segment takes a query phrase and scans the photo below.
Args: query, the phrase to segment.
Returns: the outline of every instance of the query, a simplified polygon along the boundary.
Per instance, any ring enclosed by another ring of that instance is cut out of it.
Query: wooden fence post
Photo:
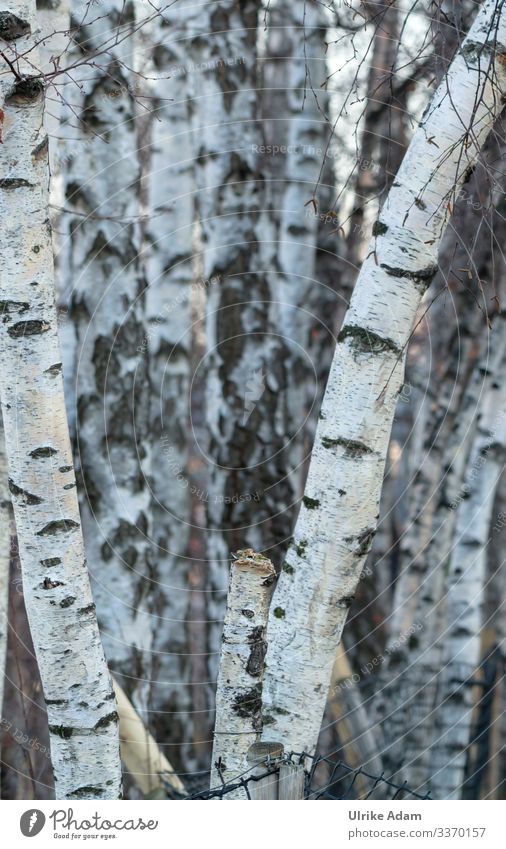
[[[247,756],[248,763],[252,768],[249,773],[250,776],[263,775],[264,777],[258,780],[253,780],[249,782],[248,789],[252,800],[278,800],[278,771],[273,770],[270,774],[266,775],[265,774],[269,767],[273,767],[283,756],[283,745],[269,742],[267,743],[257,742],[252,745],[249,750]]]
[[[278,800],[300,800],[304,799],[305,772],[303,764],[296,764],[288,763],[281,765],[279,774],[278,795]]]

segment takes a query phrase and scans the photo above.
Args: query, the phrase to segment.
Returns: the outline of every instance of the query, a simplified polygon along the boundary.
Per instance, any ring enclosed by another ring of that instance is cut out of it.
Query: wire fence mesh
[[[209,773],[201,773],[182,777],[189,794],[183,797],[176,793],[168,782],[164,782],[169,798],[191,800],[215,800],[224,799],[233,793],[235,798],[238,791],[243,791],[242,798],[255,799],[255,786],[270,777],[277,782],[281,764],[304,764],[305,773],[304,782],[304,800],[331,800],[404,799],[431,800],[430,793],[422,794],[409,787],[406,782],[399,783],[383,775],[373,775],[361,767],[353,767],[337,757],[334,753],[312,757],[303,754],[291,753],[270,763],[266,762],[264,770],[252,767],[232,781],[209,788]]]

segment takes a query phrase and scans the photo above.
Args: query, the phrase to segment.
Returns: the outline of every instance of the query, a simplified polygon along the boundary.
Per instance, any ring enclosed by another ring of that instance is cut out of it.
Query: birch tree
[[[283,29],[283,38],[288,52],[279,61],[284,62],[286,86],[283,116],[287,121],[286,155],[283,164],[277,164],[275,179],[279,182],[279,173],[284,166],[279,214],[279,245],[276,258],[279,274],[277,285],[283,334],[287,344],[290,374],[287,384],[287,436],[291,441],[291,475],[295,493],[302,494],[303,487],[306,423],[317,393],[315,370],[318,366],[318,349],[311,350],[311,336],[314,320],[310,307],[310,299],[314,288],[320,289],[319,282],[315,280],[318,221],[318,202],[314,194],[329,133],[327,112],[328,96],[320,87],[325,79],[325,43],[327,22],[324,8],[317,2],[283,0],[277,4],[277,13]],[[282,141],[276,134],[276,145]]]
[[[502,379],[506,365],[506,356],[503,355],[498,371],[498,378],[492,384],[484,400],[467,472],[463,495],[459,505],[455,531],[455,543],[451,553],[446,610],[446,629],[441,638],[443,642],[441,673],[439,677],[438,698],[439,704],[436,708],[436,732],[431,752],[432,788],[435,798],[452,799],[460,798],[464,778],[467,750],[470,740],[471,718],[473,707],[473,691],[470,682],[479,664],[487,552],[490,538],[492,513],[497,486],[506,459],[506,396]],[[504,320],[500,324],[504,334]]]
[[[122,683],[139,710],[146,709],[151,677],[153,626],[152,616],[157,578],[151,536],[151,496],[146,476],[150,469],[148,366],[145,327],[144,283],[140,261],[140,169],[136,128],[134,17],[134,6],[121,0],[108,0],[101,5],[101,15],[87,16],[87,6],[77,0],[71,11],[74,34],[73,62],[79,62],[79,85],[73,85],[71,65],[67,72],[71,87],[66,95],[71,107],[70,119],[64,130],[69,159],[66,167],[65,214],[69,237],[67,273],[71,276],[70,316],[76,335],[76,460],[82,484],[82,512],[84,533],[106,655],[113,670],[123,675]]]
[[[269,274],[275,224],[266,211],[265,187],[257,153],[263,138],[258,124],[257,53],[256,45],[259,2],[251,0],[239,5],[231,0],[222,0],[203,10],[200,6],[198,20],[192,23],[192,47],[194,58],[201,72],[195,82],[194,115],[198,215],[202,241],[204,279],[219,281],[208,289],[206,309],[207,352],[205,357],[210,469],[206,500],[208,527],[210,653],[218,658],[220,625],[223,615],[229,552],[245,545],[268,554],[272,560],[290,532],[290,518],[287,509],[292,502],[292,490],[287,477],[285,398],[286,385],[285,348],[277,317],[275,275]]]
[[[18,536],[26,607],[47,706],[56,797],[69,799],[118,798],[121,785],[117,715],[113,690],[102,650],[86,566],[70,444],[65,412],[57,332],[51,235],[48,220],[48,144],[43,124],[44,82],[37,69],[35,4],[12,1],[0,10],[2,48],[1,95],[3,141],[0,147],[0,195],[2,272],[0,289],[3,319],[0,328],[3,359],[0,387],[11,493]]]
[[[152,508],[154,541],[156,546],[158,587],[155,608],[153,679],[152,702],[156,727],[161,739],[181,742],[186,770],[190,765],[187,745],[192,737],[191,722],[192,688],[188,686],[189,666],[187,625],[189,598],[187,549],[191,522],[190,487],[188,477],[188,434],[190,430],[190,364],[193,263],[193,241],[195,176],[189,102],[192,59],[188,46],[187,9],[179,1],[165,11],[143,30],[151,64],[146,87],[150,96],[149,130],[141,154],[148,160],[144,179],[147,213],[143,252],[146,280],[146,334],[150,389],[150,433],[153,444],[153,457],[150,478],[154,498]]]
[[[446,620],[445,589],[446,565],[453,560],[454,535],[459,506],[466,490],[466,471],[473,462],[472,449],[484,404],[488,403],[494,385],[502,371],[506,341],[503,315],[495,318],[491,336],[486,341],[483,353],[476,365],[455,417],[450,416],[450,433],[439,465],[441,476],[433,498],[437,505],[428,540],[411,565],[417,567],[411,582],[416,585],[412,598],[398,598],[399,602],[411,607],[413,611],[406,619],[404,627],[408,627],[408,619],[415,621],[420,630],[414,640],[400,642],[401,648],[389,654],[392,662],[385,667],[378,698],[383,716],[384,737],[387,749],[384,758],[386,767],[393,772],[404,766],[405,776],[413,787],[426,786],[433,767],[432,756],[427,743],[434,725],[436,700],[445,643],[444,624]]]
[[[229,783],[243,774],[248,769],[247,756],[248,750],[258,740],[261,727],[261,695],[266,647],[265,636],[269,604],[275,577],[275,570],[270,560],[247,549],[236,554],[231,566],[231,570],[216,696],[216,716],[212,760],[211,787],[219,786],[222,781]],[[240,788],[224,797],[228,799],[247,799],[245,790]]]
[[[321,412],[305,494],[294,534],[270,608],[264,694],[264,739],[282,743],[286,750],[314,752],[334,656],[363,565],[375,532],[384,466],[396,398],[402,384],[404,357],[420,300],[437,270],[437,250],[449,215],[448,201],[458,193],[502,108],[506,72],[503,55],[506,32],[506,18],[497,2],[485,2],[443,81],[439,86],[413,138],[381,212],[341,330]]]
[[[0,718],[3,717],[3,710],[6,664],[8,633],[9,576],[10,572],[11,515],[12,511],[8,481],[8,475],[7,460],[5,452],[5,443],[2,420],[0,415]]]

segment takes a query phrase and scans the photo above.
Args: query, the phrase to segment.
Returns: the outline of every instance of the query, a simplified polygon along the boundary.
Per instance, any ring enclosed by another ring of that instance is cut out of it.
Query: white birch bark
[[[439,679],[435,720],[436,731],[430,757],[432,778],[430,784],[434,799],[459,799],[461,794],[470,735],[473,706],[473,688],[470,683],[479,665],[481,645],[482,612],[487,555],[490,536],[495,494],[506,456],[506,392],[502,379],[506,366],[506,356],[503,356],[497,380],[493,382],[484,402],[467,471],[464,496],[459,506],[449,573],[446,606],[446,628],[441,638],[443,644],[441,673]]]
[[[311,293],[320,288],[315,278],[317,233],[319,218],[310,204],[322,164],[328,133],[328,126],[325,116],[328,105],[328,95],[319,87],[326,77],[325,62],[327,22],[323,6],[314,0],[281,0],[276,6],[284,31],[284,39],[289,42],[287,55],[282,60],[285,68],[287,135],[280,200],[277,263],[279,270],[277,285],[280,304],[280,322],[288,349],[290,376],[287,382],[287,436],[291,441],[291,477],[295,491],[300,497],[303,489],[306,422],[315,400],[317,389],[314,372],[320,364],[311,361],[311,335],[314,319],[310,306]],[[276,177],[279,181],[282,165],[278,164]]]
[[[154,499],[152,509],[156,561],[157,597],[155,605],[152,718],[159,739],[185,746],[179,753],[187,771],[190,767],[186,746],[192,738],[192,689],[188,684],[189,673],[187,624],[189,600],[187,552],[191,515],[188,463],[188,436],[190,429],[191,284],[193,277],[194,166],[189,103],[189,77],[191,61],[186,32],[187,10],[179,1],[143,30],[151,52],[147,88],[150,98],[148,163],[144,180],[147,212],[145,228],[146,328],[150,386],[150,430],[154,457],[150,477]]]
[[[444,587],[447,566],[451,562],[454,533],[459,504],[465,495],[464,485],[470,454],[483,404],[495,380],[500,379],[506,347],[504,316],[498,315],[495,319],[492,333],[468,383],[446,445],[440,453],[439,469],[441,476],[432,497],[436,504],[429,537],[411,564],[406,567],[406,575],[414,565],[416,570],[412,578],[416,588],[405,603],[413,610],[411,618],[419,628],[414,639],[401,641],[402,631],[396,637],[399,648],[389,652],[389,662],[382,673],[377,707],[382,715],[387,749],[384,755],[385,768],[391,773],[403,766],[410,787],[425,787],[433,767],[431,753],[427,746],[434,725],[436,694],[444,644],[442,633],[445,616]]]
[[[104,659],[86,565],[64,401],[56,320],[51,234],[48,219],[48,163],[47,136],[43,126],[44,84],[34,73],[39,58],[34,47],[35,3],[11,2],[0,11],[2,48],[8,58],[28,51],[27,58],[20,59],[17,80],[2,62],[3,142],[0,146],[0,251],[2,256],[1,297],[3,320],[0,327],[3,362],[0,381],[10,486],[18,535],[26,608],[48,711],[51,751],[57,798],[118,798],[121,785],[117,714],[111,682]]]
[[[8,614],[9,592],[11,523],[12,508],[8,484],[8,472],[3,425],[0,413],[0,718],[3,718],[3,707],[5,680],[8,633]]]
[[[421,297],[436,272],[438,247],[449,215],[448,203],[472,167],[502,106],[506,75],[502,54],[506,51],[506,17],[493,1],[484,4],[415,134],[375,226],[369,254],[362,267],[338,342],[320,417],[306,489],[295,532],[271,605],[264,689],[264,739],[281,742],[287,750],[314,752],[335,652],[376,527],[383,472],[396,398],[402,384],[404,355]]]
[[[70,119],[64,129],[69,160],[66,165],[65,206],[69,238],[68,261],[64,269],[70,276],[70,317],[76,333],[76,461],[82,482],[83,529],[106,658],[138,710],[146,710],[151,678],[153,626],[152,610],[157,591],[151,533],[151,496],[146,476],[150,471],[148,351],[145,345],[144,283],[140,263],[140,170],[135,115],[134,35],[135,17],[133,4],[117,0],[102,2],[100,13],[85,17],[85,6],[77,0],[71,9],[75,38],[73,58],[85,63],[78,68],[79,82],[65,93],[71,105]],[[105,43],[109,44],[108,51],[93,59]]]
[[[194,79],[194,123],[197,152],[197,200],[202,239],[204,279],[217,281],[208,288],[206,310],[207,354],[206,358],[208,451],[210,469],[207,495],[209,603],[211,664],[219,655],[219,636],[224,607],[229,552],[247,544],[256,551],[265,551],[272,560],[292,530],[288,508],[292,502],[292,490],[287,475],[287,454],[284,397],[286,382],[285,349],[277,315],[276,280],[264,256],[271,252],[276,226],[266,211],[265,177],[259,170],[257,150],[263,139],[258,125],[257,60],[257,27],[260,2],[251,0],[239,5],[231,0],[222,0],[199,10],[199,20],[191,26],[194,36],[190,45],[196,64],[202,69]]]
[[[261,697],[266,647],[265,638],[269,605],[275,576],[275,570],[270,560],[247,549],[236,553],[237,559],[232,562],[222,640],[222,646],[216,694],[216,715],[212,759],[211,788],[220,786],[222,782],[228,783],[244,773],[248,768],[247,757],[248,750],[259,738],[261,727]],[[227,799],[247,799],[245,790],[239,789],[223,797]]]

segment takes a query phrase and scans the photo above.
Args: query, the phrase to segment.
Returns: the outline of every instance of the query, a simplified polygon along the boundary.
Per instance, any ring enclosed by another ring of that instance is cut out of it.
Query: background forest
[[[0,0],[0,323],[1,367],[0,533],[1,793],[7,799],[119,798],[118,716],[125,798],[175,798],[219,786],[275,760],[306,773],[306,797],[340,798],[342,782],[353,776],[352,798],[361,798],[381,774],[392,781],[375,786],[375,798],[390,797],[402,784],[421,797],[495,799],[506,796],[505,586],[506,462],[506,315],[504,311],[506,222],[506,11],[503,0],[171,0]]]

